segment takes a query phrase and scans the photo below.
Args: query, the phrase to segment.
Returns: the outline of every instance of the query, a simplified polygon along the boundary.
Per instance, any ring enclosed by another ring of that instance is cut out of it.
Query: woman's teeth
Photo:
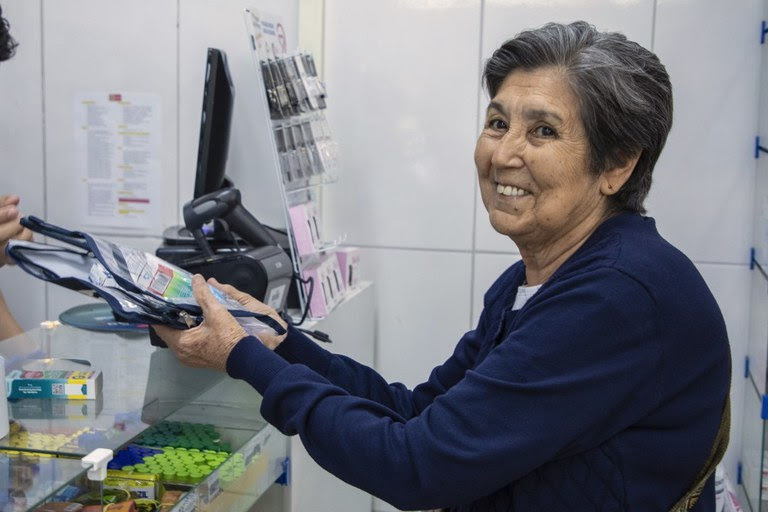
[[[497,184],[497,193],[507,196],[522,196],[528,194],[526,190],[511,186],[507,185],[507,186],[501,184]]]

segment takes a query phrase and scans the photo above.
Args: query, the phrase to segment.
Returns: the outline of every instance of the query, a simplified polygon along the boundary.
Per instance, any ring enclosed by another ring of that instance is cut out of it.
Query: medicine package
[[[142,324],[162,324],[177,328],[190,328],[202,322],[202,310],[193,297],[190,273],[151,254],[78,231],[72,231],[47,223],[35,216],[21,218],[21,224],[33,231],[54,239],[66,245],[57,245],[11,240],[6,247],[7,254],[21,269],[38,278],[88,295],[104,299],[121,320]],[[244,308],[234,299],[214,287],[210,287],[213,294],[243,326],[248,333],[256,335],[267,330],[282,334],[286,331],[278,322],[268,316],[252,312]]]

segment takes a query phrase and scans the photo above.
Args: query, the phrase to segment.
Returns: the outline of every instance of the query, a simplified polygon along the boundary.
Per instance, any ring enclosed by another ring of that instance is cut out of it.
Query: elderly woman
[[[326,351],[291,327],[285,336],[249,337],[214,299],[198,275],[193,286],[206,318],[200,326],[186,331],[157,329],[183,362],[225,370],[233,377],[246,380],[263,395],[262,415],[287,435],[298,434],[314,459],[333,474],[403,509],[444,507],[452,511],[620,511],[715,510],[711,472],[727,442],[730,362],[727,334],[719,308],[693,264],[659,235],[652,219],[642,215],[654,167],[672,123],[672,96],[668,75],[655,55],[617,33],[603,33],[583,22],[566,25],[552,24],[520,34],[497,50],[486,64],[484,77],[491,98],[475,153],[480,189],[493,228],[514,240],[523,258],[502,274],[485,295],[484,310],[476,329],[464,335],[447,361],[411,392],[399,384],[387,384],[377,373],[349,359]],[[249,307],[276,315],[260,303],[230,287],[221,287]]]

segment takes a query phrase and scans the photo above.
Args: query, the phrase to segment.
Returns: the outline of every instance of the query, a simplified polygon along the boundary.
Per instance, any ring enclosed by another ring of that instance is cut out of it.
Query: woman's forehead
[[[523,94],[533,96],[537,95],[558,97],[567,96],[573,96],[568,81],[566,74],[558,67],[546,67],[530,70],[521,69],[513,71],[507,75],[499,87],[494,98],[495,99],[501,96],[516,95]]]
[[[548,116],[561,120],[574,115],[578,112],[579,104],[571,89],[565,74],[560,67],[546,67],[532,70],[517,70],[507,75],[489,104],[488,108],[498,110],[504,113],[508,114],[514,111],[527,117],[537,117]]]

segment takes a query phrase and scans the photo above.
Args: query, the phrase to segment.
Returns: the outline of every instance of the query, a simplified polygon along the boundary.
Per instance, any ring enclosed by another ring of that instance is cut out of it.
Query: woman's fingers
[[[11,195],[0,195],[0,208],[11,205],[16,206],[19,204],[20,199],[18,195],[13,194]]]
[[[23,228],[21,232],[17,234],[17,235],[13,238],[17,240],[30,241],[33,239],[33,232],[27,228]]]
[[[255,300],[253,297],[228,284],[223,284],[219,282],[214,278],[209,278],[208,281],[214,287],[230,296],[243,305],[247,306],[251,300]]]
[[[204,279],[201,275],[197,274],[192,277],[192,288],[193,294],[197,302],[201,307],[203,311],[203,316],[206,317],[215,312],[224,309],[223,305],[217,300],[207,285]]]
[[[209,278],[208,282],[213,286],[232,297],[233,298],[247,309],[253,312],[268,315],[276,314],[275,310],[247,293],[243,292],[231,285],[219,283],[215,278]]]
[[[14,206],[10,207],[0,208],[0,242],[4,242],[15,237],[22,232],[25,228],[22,227],[18,220],[19,214],[19,210]]]

